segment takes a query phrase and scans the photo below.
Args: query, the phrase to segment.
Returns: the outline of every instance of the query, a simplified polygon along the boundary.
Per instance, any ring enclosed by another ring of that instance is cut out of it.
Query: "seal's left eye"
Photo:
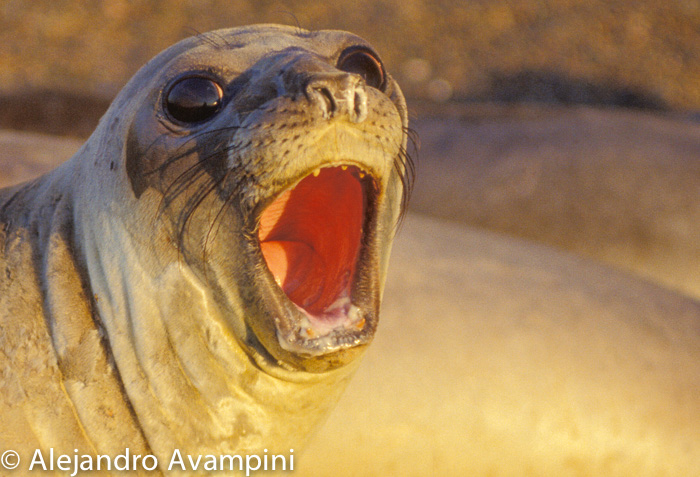
[[[219,84],[208,78],[200,77],[188,77],[180,80],[171,87],[166,97],[165,105],[169,114],[175,119],[182,122],[189,123],[201,122],[210,118],[218,112],[222,103],[223,91]]]

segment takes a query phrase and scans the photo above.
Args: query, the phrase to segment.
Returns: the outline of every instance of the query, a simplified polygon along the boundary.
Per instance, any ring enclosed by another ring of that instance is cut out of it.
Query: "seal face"
[[[150,189],[163,196],[163,210],[182,253],[202,273],[226,282],[230,272],[220,265],[231,256],[242,258],[234,267],[246,275],[239,300],[247,305],[246,324],[253,332],[246,344],[262,349],[280,364],[318,371],[335,367],[351,360],[358,350],[371,341],[377,325],[381,283],[380,269],[397,219],[397,197],[407,197],[411,171],[405,149],[407,124],[404,101],[397,86],[372,48],[359,38],[331,31],[336,41],[319,43],[317,34],[272,30],[268,34],[279,46],[249,53],[244,41],[231,45],[225,36],[209,36],[183,56],[172,59],[153,83],[159,85],[141,106],[129,131],[125,161],[134,196],[139,197]],[[222,67],[230,56],[247,56],[251,65],[244,71]]]

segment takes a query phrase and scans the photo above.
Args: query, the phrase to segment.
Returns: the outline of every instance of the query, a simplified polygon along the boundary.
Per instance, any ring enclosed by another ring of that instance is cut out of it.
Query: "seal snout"
[[[306,86],[306,95],[314,106],[320,109],[325,120],[335,116],[346,115],[353,123],[359,123],[365,120],[367,116],[367,95],[364,82],[360,76],[348,73],[338,73],[313,77]]]

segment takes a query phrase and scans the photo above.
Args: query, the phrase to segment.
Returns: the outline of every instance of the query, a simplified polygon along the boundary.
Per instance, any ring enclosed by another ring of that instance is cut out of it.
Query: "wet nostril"
[[[367,117],[367,94],[364,82],[356,75],[344,74],[342,75],[331,75],[315,78],[306,85],[306,96],[321,112],[325,120],[335,116],[345,116],[353,122],[361,122]]]
[[[326,110],[329,114],[333,114],[337,109],[337,104],[332,94],[328,88],[324,87],[319,89],[321,98],[326,102]]]
[[[324,85],[317,85],[307,87],[307,96],[311,103],[320,109],[324,118],[328,119],[337,112],[338,106],[336,99],[333,95],[329,88]]]

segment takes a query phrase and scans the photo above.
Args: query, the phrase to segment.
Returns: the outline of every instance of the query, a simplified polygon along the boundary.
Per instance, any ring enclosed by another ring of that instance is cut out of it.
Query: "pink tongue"
[[[348,292],[354,276],[360,245],[364,212],[362,185],[356,176],[358,169],[351,167],[346,168],[322,168],[317,176],[311,175],[302,180],[296,187],[281,194],[263,213],[258,234],[263,255],[269,269],[291,301],[311,314],[320,317],[339,298]]]

